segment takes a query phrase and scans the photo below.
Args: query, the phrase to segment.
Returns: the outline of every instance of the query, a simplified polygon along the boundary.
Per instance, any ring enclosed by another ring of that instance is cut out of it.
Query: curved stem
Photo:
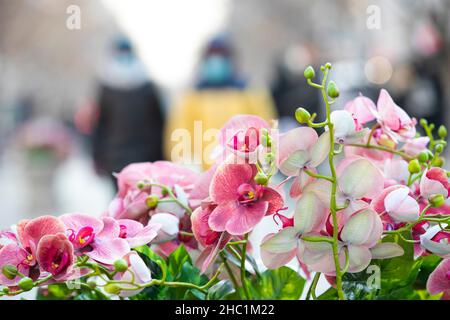
[[[313,300],[316,300],[317,298],[315,293],[318,282],[320,278],[321,273],[317,272],[314,276],[313,280],[310,287],[309,288],[307,295],[305,299],[309,301],[312,296]]]
[[[247,241],[243,244],[241,258],[240,275],[241,273],[241,282],[243,290],[247,300],[249,300],[251,298],[249,292],[247,284],[246,273],[245,263],[246,261]],[[245,240],[248,240],[248,234],[245,235]]]
[[[351,143],[346,145],[349,146],[358,147],[370,149],[374,149],[391,153],[397,155],[401,156],[403,158],[408,161],[415,159],[403,152],[385,147],[384,146],[374,145],[359,144],[355,143]]]

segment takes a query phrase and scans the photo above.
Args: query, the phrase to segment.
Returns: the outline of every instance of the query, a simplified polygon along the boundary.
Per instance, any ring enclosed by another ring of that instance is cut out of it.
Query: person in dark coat
[[[161,101],[156,87],[149,79],[144,67],[134,54],[130,43],[124,39],[120,39],[114,46],[112,58],[101,73],[101,78],[98,101],[99,113],[97,125],[94,131],[93,144],[93,157],[98,172],[113,177],[111,173],[118,172],[129,163],[161,160],[163,156],[162,151],[162,142],[163,120]]]

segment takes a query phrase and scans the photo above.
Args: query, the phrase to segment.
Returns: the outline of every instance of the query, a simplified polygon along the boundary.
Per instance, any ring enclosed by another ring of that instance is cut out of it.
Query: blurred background
[[[192,121],[202,120],[203,130],[218,128],[233,114],[254,113],[268,119],[279,116],[281,131],[292,127],[293,111],[301,105],[320,113],[320,97],[303,80],[303,70],[308,65],[318,66],[328,61],[333,63],[333,78],[341,88],[340,107],[360,92],[376,100],[380,88],[387,88],[397,103],[418,118],[425,117],[438,124],[448,124],[450,96],[450,1],[444,0],[370,0],[316,0],[245,0],[127,0],[0,0],[0,230],[25,217],[76,211],[98,215],[106,208],[115,191],[111,174],[131,162],[172,158],[171,132],[180,127],[193,133]],[[194,163],[193,167],[201,168],[202,162]]]

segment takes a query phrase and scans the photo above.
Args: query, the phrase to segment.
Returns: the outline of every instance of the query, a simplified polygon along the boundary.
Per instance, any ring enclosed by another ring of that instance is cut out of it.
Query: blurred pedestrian
[[[198,79],[194,89],[186,93],[179,102],[170,111],[165,132],[165,156],[173,161],[177,161],[171,154],[178,142],[173,134],[176,129],[185,129],[190,134],[189,145],[192,155],[192,159],[200,159],[203,169],[208,168],[213,162],[213,146],[215,142],[211,142],[211,137],[204,137],[209,140],[202,143],[200,148],[197,147],[199,139],[203,139],[202,135],[210,129],[220,129],[232,116],[240,114],[250,114],[257,115],[267,120],[276,119],[276,113],[270,95],[264,90],[248,89],[246,82],[238,75],[233,49],[227,37],[222,35],[215,38],[207,45],[200,62]],[[194,129],[197,124],[202,128]]]
[[[112,173],[118,172],[129,163],[160,160],[162,156],[162,141],[163,119],[161,100],[156,87],[150,80],[144,67],[135,54],[129,40],[121,38],[115,42],[110,57],[100,75],[100,85],[98,101],[99,114],[97,124],[93,134],[93,155],[97,171],[113,178]]]

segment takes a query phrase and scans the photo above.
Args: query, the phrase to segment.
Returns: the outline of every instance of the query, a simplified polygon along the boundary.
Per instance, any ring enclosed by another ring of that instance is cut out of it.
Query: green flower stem
[[[320,88],[326,109],[326,119],[327,125],[330,135],[330,149],[328,157],[332,180],[331,181],[330,210],[333,223],[333,240],[332,247],[333,255],[336,271],[336,287],[338,294],[339,300],[345,300],[345,296],[342,287],[342,277],[343,275],[340,264],[339,259],[338,236],[339,232],[337,216],[337,205],[336,201],[337,183],[337,175],[334,163],[335,137],[334,139],[334,125],[331,120],[331,110],[325,87],[327,82],[329,68],[325,67],[323,79]]]
[[[310,176],[315,178],[322,179],[326,180],[330,182],[333,182],[333,179],[331,177],[319,174],[317,174],[309,170],[304,170],[305,173]]]
[[[154,183],[150,183],[149,186],[153,186],[167,191],[167,193],[171,199],[184,209],[185,209],[188,214],[191,215],[192,213],[192,209],[188,206],[182,203],[174,194],[172,190],[168,186],[161,184]]]
[[[221,253],[219,254],[222,260],[229,277],[237,293],[238,291],[239,293],[239,286],[236,278],[229,264],[225,254],[223,252],[219,252]]]
[[[403,158],[408,161],[415,159],[403,152],[385,147],[383,146],[373,145],[359,144],[355,143],[351,143],[346,145],[349,146],[358,147],[370,149],[374,149],[391,153],[397,155],[401,156]]]
[[[245,295],[247,300],[250,300],[251,297],[249,291],[247,283],[246,274],[246,270],[245,266],[246,258],[247,245],[247,241],[243,244],[241,258],[240,275],[241,273],[241,284]],[[245,238],[245,240],[248,240],[248,234],[246,234],[244,238]]]
[[[313,280],[310,287],[309,288],[307,295],[305,299],[308,300],[310,300],[311,296],[315,301],[317,299],[316,294],[315,295],[317,285],[320,278],[321,273],[317,272],[318,273],[315,273]]]
[[[243,244],[247,242],[247,240],[240,240],[238,241],[232,241],[228,242],[227,246],[228,245],[230,246],[233,245],[238,245]]]
[[[328,237],[314,236],[305,236],[300,238],[303,240],[309,242],[326,242],[332,244],[334,243],[334,241],[333,239]]]

